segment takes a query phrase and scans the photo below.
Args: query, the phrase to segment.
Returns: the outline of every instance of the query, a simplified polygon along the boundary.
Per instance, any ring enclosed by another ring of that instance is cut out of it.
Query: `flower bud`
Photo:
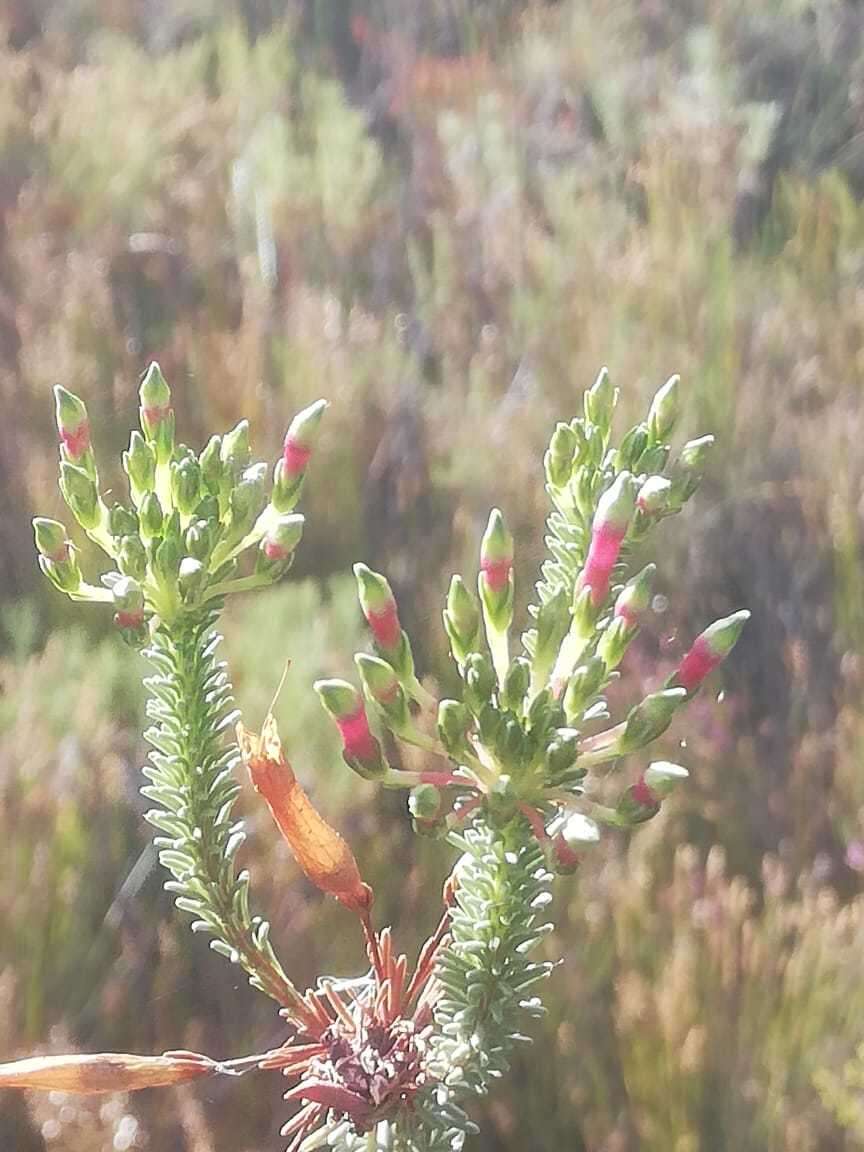
[[[707,435],[686,443],[681,450],[672,472],[673,486],[673,500],[679,506],[686,502],[693,494],[701,483],[714,442],[714,436]]]
[[[523,657],[516,657],[510,664],[501,689],[500,698],[501,706],[518,714],[522,713],[531,678],[531,662]]]
[[[622,440],[615,457],[618,470],[621,472],[626,471],[635,471],[638,463],[648,447],[649,439],[649,433],[648,426],[643,423],[632,427]]]
[[[386,775],[387,769],[380,745],[370,730],[363,701],[358,692],[348,682],[340,680],[320,680],[313,686],[326,710],[335,722],[343,741],[343,753],[346,763],[366,779],[376,779]]]
[[[157,580],[166,585],[173,585],[178,578],[181,562],[183,558],[179,541],[172,536],[167,536],[157,545],[153,565],[153,573]]]
[[[673,431],[678,418],[680,407],[680,379],[679,375],[673,375],[658,391],[653,398],[649,411],[647,421],[651,440],[662,442],[667,440]]]
[[[182,560],[179,567],[177,582],[178,590],[185,604],[191,603],[198,597],[206,582],[206,569],[200,561],[187,555]]]
[[[108,515],[108,528],[111,535],[115,537],[122,537],[138,533],[138,520],[136,514],[119,503],[110,508]]]
[[[558,423],[550,441],[549,447],[544,458],[544,466],[547,480],[551,487],[560,489],[566,487],[570,479],[577,447],[577,437],[572,427],[568,424]]]
[[[230,497],[230,532],[233,539],[240,540],[252,527],[267,503],[266,482],[266,464],[260,463],[244,469],[242,476],[232,489]]]
[[[630,473],[622,472],[616,478],[612,485],[600,498],[592,525],[592,534],[588,554],[579,582],[579,588],[590,588],[592,604],[596,607],[603,603],[607,595],[610,577],[618,558],[635,506],[636,482]]]
[[[449,638],[453,656],[457,663],[462,665],[470,653],[476,650],[478,643],[481,618],[476,600],[459,575],[454,575],[451,580],[447,601],[443,614],[445,629]]]
[[[60,486],[64,499],[80,525],[86,530],[93,530],[100,524],[102,512],[95,481],[87,471],[63,460],[60,466]]]
[[[612,383],[607,369],[603,367],[600,372],[594,384],[584,397],[584,408],[586,421],[596,427],[604,438],[608,434],[617,400],[617,392]]]
[[[155,486],[155,477],[156,459],[153,449],[136,429],[131,433],[129,450],[123,452],[122,459],[124,469],[129,479],[132,498],[137,507],[146,494],[152,492]]]
[[[153,446],[158,464],[164,464],[170,459],[174,443],[174,413],[171,404],[171,393],[158,365],[155,361],[150,364],[139,388],[140,405],[139,416],[142,430],[147,441]]]
[[[536,618],[536,626],[533,653],[535,679],[539,682],[544,681],[554,664],[562,643],[571,623],[570,598],[565,588],[559,587],[550,598],[540,605]]]
[[[161,506],[158,498],[154,492],[148,492],[144,497],[139,508],[139,529],[142,539],[145,543],[161,536],[163,528],[163,515]]]
[[[144,623],[144,596],[142,587],[137,581],[129,577],[123,576],[114,582],[112,589],[113,600],[116,611],[114,619],[118,627],[137,631]]]
[[[195,457],[191,454],[181,459],[172,463],[170,476],[172,497],[175,506],[183,516],[191,515],[198,505],[201,493],[201,482],[200,467]]]
[[[562,838],[571,849],[579,851],[596,844],[600,839],[600,829],[596,822],[580,812],[572,812],[568,816],[566,821],[560,831]]]
[[[635,634],[635,630],[628,627],[624,620],[619,617],[613,620],[600,636],[597,646],[597,655],[610,673],[617,668],[623,659],[630,642]]]
[[[260,543],[257,570],[281,574],[284,573],[292,560],[294,552],[302,537],[305,521],[303,515],[292,514],[279,517],[268,529]]]
[[[121,573],[138,581],[144,581],[147,571],[147,558],[145,549],[138,535],[128,535],[120,538],[119,544],[117,548],[117,562]]]
[[[581,716],[585,709],[600,689],[605,679],[607,669],[603,660],[595,654],[575,669],[570,677],[564,695],[564,707],[566,716],[571,720]]]
[[[61,564],[67,561],[70,555],[70,543],[67,537],[65,526],[61,523],[52,519],[38,517],[33,520],[35,542],[39,554],[57,564]]]
[[[653,563],[646,566],[626,584],[616,599],[614,609],[614,619],[623,621],[628,629],[636,629],[650,606],[656,567]]]
[[[275,508],[281,512],[289,511],[297,504],[308,464],[317,435],[322,416],[328,405],[326,401],[319,400],[306,408],[295,416],[290,425],[284,439],[282,456],[275,467],[272,501]]]
[[[79,398],[61,386],[57,384],[54,388],[56,419],[62,450],[63,459],[73,464],[79,464],[92,473],[92,466],[88,468],[86,459],[90,454],[90,423],[85,405]]]
[[[644,700],[632,709],[627,718],[622,736],[618,745],[618,753],[623,755],[644,747],[653,741],[667,729],[676,711],[686,698],[687,694],[683,688],[670,688],[648,695]]]
[[[743,610],[715,622],[698,637],[669,680],[669,685],[679,685],[685,689],[688,694],[694,693],[705,679],[726,657],[735,645],[745,624],[751,614],[747,611]]]
[[[184,545],[187,555],[203,562],[208,560],[212,551],[213,543],[213,534],[209,522],[205,519],[198,519],[187,528],[184,537]]]
[[[636,508],[646,516],[655,516],[671,511],[673,484],[668,478],[658,475],[654,475],[648,477],[639,490],[636,500]]]
[[[476,715],[491,699],[496,683],[494,670],[487,656],[481,653],[471,653],[465,663],[463,673],[465,684],[464,701]]]
[[[439,705],[437,719],[437,730],[442,744],[450,756],[458,759],[468,747],[467,734],[471,726],[471,718],[468,710],[463,703],[450,699],[443,699]]]
[[[213,435],[199,455],[199,461],[201,480],[202,484],[212,496],[217,496],[220,490],[223,468],[221,456],[222,438],[217,435]]]
[[[660,809],[660,803],[640,777],[636,784],[629,786],[619,798],[614,811],[616,824],[627,827],[644,823],[656,816]]]
[[[251,458],[251,452],[249,436],[249,420],[242,420],[222,438],[220,455],[222,464],[232,477],[239,477],[244,470],[248,468]]]
[[[436,821],[441,814],[442,806],[442,795],[439,789],[433,785],[426,783],[417,786],[409,792],[408,803],[409,812],[415,820],[424,821]]]
[[[551,783],[557,783],[563,777],[569,774],[577,760],[578,752],[578,733],[574,730],[569,732],[559,733],[549,744],[546,750],[544,761],[547,780]]]
[[[389,726],[397,731],[409,723],[410,716],[407,699],[403,689],[391,665],[380,658],[359,652],[355,657],[355,662],[361,677],[366,693],[380,708],[387,720]]]
[[[491,513],[481,544],[478,586],[488,629],[498,633],[506,632],[511,622],[513,609],[513,539],[505,524],[503,515],[496,507]]]
[[[362,611],[372,633],[377,647],[382,651],[389,654],[398,651],[402,637],[402,628],[399,620],[397,604],[391,588],[385,577],[372,571],[364,564],[358,563],[353,566],[358,588],[358,596]]]
[[[665,761],[657,761],[650,764],[641,777],[641,781],[649,790],[655,801],[662,800],[672,793],[682,782],[689,778],[689,773],[684,767],[677,764]]]
[[[81,585],[81,576],[73,547],[69,546],[67,559],[56,561],[44,555],[38,555],[38,561],[41,571],[54,585],[59,590],[68,594],[76,592]]]

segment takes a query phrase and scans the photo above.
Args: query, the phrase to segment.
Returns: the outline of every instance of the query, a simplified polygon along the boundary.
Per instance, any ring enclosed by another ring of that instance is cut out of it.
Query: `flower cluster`
[[[83,401],[62,387],[56,386],[56,415],[60,446],[60,490],[79,527],[116,563],[116,569],[101,575],[100,586],[84,582],[75,550],[61,522],[39,517],[33,522],[41,569],[57,588],[76,600],[113,604],[115,623],[128,641],[138,646],[146,641],[154,621],[169,623],[232,591],[267,586],[287,573],[303,531],[304,517],[295,513],[316,434],[326,403],[320,400],[295,416],[285,436],[283,454],[274,467],[272,487],[267,485],[268,465],[251,459],[248,422],[243,421],[223,436],[214,435],[198,454],[176,440],[171,392],[157,364],[151,364],[140,385],[140,430],[133,431],[122,461],[129,485],[129,502],[106,505],[101,492],[88,415]],[[243,554],[256,550],[251,573],[237,575]]]
[[[629,769],[612,805],[600,783],[629,756],[641,756],[733,648],[748,614],[742,611],[709,626],[666,680],[613,724],[605,695],[651,604],[655,566],[628,571],[632,550],[659,521],[679,511],[698,487],[712,442],[708,436],[671,451],[681,385],[674,377],[657,392],[646,417],[613,446],[610,435],[617,395],[605,370],[586,394],[583,415],[556,427],[544,459],[550,510],[545,561],[519,651],[514,653],[514,543],[501,510],[493,509],[479,547],[476,593],[456,574],[446,596],[442,619],[461,686],[454,698],[438,700],[421,679],[387,578],[361,563],[354,566],[360,603],[375,649],[354,656],[362,689],[345,680],[320,680],[314,687],[340,733],[345,762],[364,779],[407,792],[412,823],[419,835],[446,835],[461,854],[446,885],[441,924],[422,949],[413,974],[372,919],[373,896],[347,843],[316,810],[286,758],[271,714],[258,736],[238,724],[236,747],[224,737],[234,721],[229,675],[215,657],[215,622],[225,594],[270,585],[288,570],[304,526],[296,508],[325,402],[314,404],[293,419],[268,492],[266,464],[252,463],[246,421],[196,452],[176,442],[170,391],[155,363],[141,382],[140,426],[123,457],[131,499],[108,508],[103,501],[86,408],[72,393],[57,388],[61,492],[82,530],[117,563],[96,586],[85,582],[63,524],[40,518],[34,523],[40,566],[57,588],[77,600],[111,603],[123,637],[146,650],[156,673],[148,678],[151,756],[143,793],[157,806],[147,814],[175,902],[221,953],[279,1005],[289,1033],[283,1046],[263,1055],[220,1063],[194,1053],[57,1057],[0,1065],[0,1086],[88,1092],[140,1088],[262,1068],[280,1069],[291,1081],[286,1097],[297,1109],[283,1129],[291,1152],[328,1146],[337,1152],[458,1152],[472,1126],[461,1106],[504,1073],[523,1018],[543,1011],[536,989],[552,968],[530,954],[550,926],[543,918],[554,874],[572,871],[606,825],[630,829],[654,817],[688,771],[662,759]],[[230,814],[240,786],[232,771],[242,761],[304,874],[358,918],[370,969],[356,981],[322,980],[302,993],[283,971],[269,940],[269,922],[250,912],[249,875],[232,864],[246,834]],[[392,740],[420,749],[422,768],[394,767],[388,760]],[[238,570],[245,553],[255,553],[251,572]]]
[[[514,591],[514,542],[500,510],[493,509],[480,545],[476,596],[458,574],[452,579],[442,616],[462,684],[460,698],[435,701],[416,678],[409,639],[401,628],[397,604],[386,578],[363,565],[355,566],[360,603],[373,637],[375,653],[355,655],[365,697],[343,680],[321,681],[315,687],[341,732],[345,759],[359,774],[387,786],[410,788],[409,807],[417,832],[444,835],[477,813],[502,826],[521,813],[557,871],[572,871],[584,849],[599,839],[601,825],[630,827],[650,819],[687,773],[682,766],[658,760],[640,771],[611,807],[597,801],[596,774],[643,750],[665,731],[677,712],[732,649],[749,614],[744,610],[714,623],[698,637],[668,681],[636,704],[621,722],[611,726],[604,694],[651,605],[654,564],[627,575],[628,552],[661,520],[680,511],[701,480],[712,438],[689,441],[673,456],[670,441],[678,418],[680,381],[674,376],[656,393],[645,420],[628,431],[617,448],[610,441],[617,394],[605,369],[585,397],[584,414],[556,427],[544,460],[548,492],[554,507],[549,520],[550,559],[543,565],[531,627],[522,638],[522,652],[511,656]],[[369,705],[379,726],[439,759],[421,772],[391,768],[366,712]],[[436,734],[428,734],[434,709]]]

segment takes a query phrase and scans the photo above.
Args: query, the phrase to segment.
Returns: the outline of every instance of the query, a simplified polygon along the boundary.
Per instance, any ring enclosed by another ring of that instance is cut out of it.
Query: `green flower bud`
[[[480,611],[476,600],[459,575],[452,577],[443,616],[444,624],[450,643],[453,656],[457,663],[462,665],[469,654],[477,649],[481,622]]]
[[[144,496],[154,490],[155,482],[156,457],[153,450],[137,430],[131,433],[129,450],[122,453],[123,468],[129,479],[133,502],[138,506]]]
[[[635,471],[638,463],[649,445],[649,429],[645,423],[634,426],[624,437],[616,454],[616,463],[618,471]]]
[[[510,663],[501,691],[501,706],[512,711],[517,714],[521,714],[530,683],[531,675],[531,662],[523,657],[517,657]]]
[[[173,502],[181,514],[185,516],[191,515],[198,505],[201,492],[201,479],[199,463],[192,454],[172,463],[171,468],[171,487]]]
[[[161,506],[158,498],[154,492],[148,492],[144,497],[139,507],[139,530],[142,539],[145,543],[158,538],[162,535],[163,523],[163,515]]]
[[[179,574],[180,565],[183,558],[181,548],[178,540],[171,536],[163,539],[156,549],[153,565],[154,576],[164,585],[173,585],[176,581]]]
[[[563,734],[559,733],[553,741],[548,745],[544,760],[545,771],[547,779],[550,784],[556,784],[569,774],[576,763],[578,755],[578,733],[571,731]]]
[[[141,582],[145,579],[147,571],[147,558],[144,546],[137,535],[128,535],[120,538],[117,553],[117,561],[119,569],[124,575]]]
[[[600,372],[593,386],[584,396],[585,420],[598,429],[603,437],[608,434],[617,400],[617,391],[612,384],[607,370],[605,366]]]
[[[650,606],[656,569],[653,563],[646,566],[626,584],[617,597],[614,608],[614,619],[622,620],[628,629],[635,629]]]
[[[673,489],[672,500],[678,507],[686,502],[696,491],[703,478],[714,442],[714,436],[707,435],[695,440],[687,442],[682,449],[672,471]]]
[[[251,466],[244,471],[242,476],[231,492],[230,501],[230,530],[232,538],[238,541],[248,533],[267,503],[266,482],[266,465],[262,463]]]
[[[636,507],[642,514],[648,517],[662,515],[674,509],[672,505],[672,497],[673,487],[672,482],[665,477],[658,475],[652,475],[644,482],[639,490],[636,500]]]
[[[52,519],[38,517],[33,520],[35,542],[39,554],[57,564],[65,563],[69,559],[70,551],[70,543],[67,537],[65,526],[61,523]]]
[[[184,545],[186,554],[205,563],[209,559],[213,545],[213,535],[210,525],[206,519],[198,519],[187,528],[184,537]]]
[[[636,631],[627,624],[621,617],[614,619],[601,635],[597,647],[597,655],[609,671],[616,669],[621,662]]]
[[[450,699],[445,699],[440,702],[438,710],[437,723],[438,734],[442,744],[450,756],[458,759],[468,747],[467,734],[471,726],[471,717],[465,705],[460,702]]]
[[[658,391],[653,398],[648,415],[647,422],[651,439],[655,441],[666,441],[673,431],[680,411],[680,379],[679,375],[673,375]]]
[[[426,783],[417,786],[409,793],[408,802],[409,811],[414,819],[422,821],[436,821],[440,815],[442,808],[442,795],[439,789],[433,785]]]
[[[533,658],[535,680],[540,683],[545,681],[554,664],[571,622],[570,605],[570,597],[564,587],[559,587],[549,599],[539,607],[537,614]]]
[[[73,548],[70,545],[67,559],[56,561],[41,553],[38,557],[38,562],[41,570],[57,589],[68,594],[76,592],[81,585],[81,576]]]
[[[199,459],[201,481],[203,485],[211,495],[218,496],[221,484],[223,472],[223,466],[221,457],[222,445],[222,440],[220,436],[214,434],[200,454]]]
[[[471,653],[467,659],[463,669],[463,675],[465,683],[465,701],[468,706],[476,715],[484,706],[490,702],[496,685],[495,674],[491,664],[485,654],[477,653]]]
[[[197,559],[187,555],[182,560],[179,566],[177,581],[178,590],[184,603],[188,604],[195,601],[204,587],[207,575],[205,566]]]
[[[603,660],[595,654],[575,669],[568,682],[564,697],[564,709],[568,719],[578,718],[600,690],[606,678],[607,670]]]
[[[623,755],[644,747],[652,742],[668,728],[676,711],[687,697],[687,691],[682,687],[663,690],[649,695],[629,713],[618,747],[619,754]]]
[[[122,537],[138,533],[138,519],[135,513],[120,504],[116,504],[109,510],[108,519],[109,531],[113,537]]]
[[[249,424],[247,420],[241,420],[235,427],[223,437],[221,445],[221,462],[232,477],[239,477],[244,470],[248,468],[251,458],[251,452],[249,434]]]
[[[525,742],[523,730],[518,720],[512,716],[499,718],[494,737],[495,751],[499,760],[503,763],[515,768],[521,764],[525,750]],[[481,735],[483,725],[481,721]]]
[[[576,434],[570,425],[558,423],[550,441],[549,447],[544,458],[544,466],[547,480],[551,487],[559,489],[566,487],[570,479],[578,443]]]
[[[63,460],[60,466],[60,486],[64,499],[78,522],[86,530],[95,529],[101,522],[102,510],[95,481],[87,471]]]
[[[263,573],[268,573],[274,576],[281,576],[287,571],[293,561],[294,553],[301,539],[305,522],[304,516],[297,514],[289,514],[280,517],[270,526],[260,542],[256,570]]]

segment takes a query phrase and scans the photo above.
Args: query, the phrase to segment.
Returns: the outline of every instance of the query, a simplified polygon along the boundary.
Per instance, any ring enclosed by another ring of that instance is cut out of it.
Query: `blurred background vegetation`
[[[816,1152],[864,1148],[864,782],[862,480],[864,473],[864,8],[853,0],[534,0],[0,0],[0,930],[0,1058],[51,1048],[153,1050],[190,1045],[220,1055],[266,1048],[282,1035],[272,1011],[171,914],[142,824],[139,660],[112,635],[107,613],[73,608],[37,578],[28,518],[60,513],[50,387],[60,381],[86,398],[104,460],[120,452],[135,410],[138,373],[156,356],[174,388],[181,434],[192,444],[248,415],[260,455],[274,456],[291,413],[320,394],[333,402],[307,487],[308,533],[291,584],[231,607],[224,642],[248,724],[258,724],[288,656],[294,662],[278,713],[289,755],[327,813],[349,836],[405,948],[413,949],[434,921],[447,852],[411,837],[399,802],[349,778],[308,686],[316,675],[345,673],[362,636],[348,565],[360,558],[391,575],[426,675],[447,687],[439,614],[450,570],[474,576],[476,543],[490,504],[500,503],[516,530],[522,603],[542,552],[541,450],[554,420],[571,416],[602,363],[608,364],[630,418],[673,370],[687,385],[686,433],[719,436],[712,473],[686,517],[665,527],[654,549],[665,586],[620,687],[623,699],[660,680],[699,623],[744,605],[754,617],[724,677],[670,732],[666,752],[690,765],[693,785],[634,843],[611,843],[558,891],[549,1016],[508,1082],[485,1106],[477,1151]],[[262,1152],[279,1147],[280,1084],[262,1079],[84,1104],[64,1096],[0,1100],[2,1152]],[[258,805],[242,798],[252,833],[246,853],[291,976],[357,972],[362,952],[352,923],[305,885]]]

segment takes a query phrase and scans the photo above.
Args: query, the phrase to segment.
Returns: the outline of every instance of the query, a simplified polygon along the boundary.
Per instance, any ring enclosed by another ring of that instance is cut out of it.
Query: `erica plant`
[[[501,511],[493,510],[479,548],[476,590],[454,574],[442,616],[461,687],[455,698],[438,700],[416,675],[411,646],[386,577],[359,563],[354,572],[374,651],[355,655],[358,680],[320,680],[314,687],[340,733],[347,767],[384,788],[404,790],[416,833],[447,838],[458,856],[444,890],[440,924],[411,967],[374,917],[373,896],[348,845],[314,808],[284,754],[274,720],[266,716],[259,736],[237,723],[226,666],[217,659],[217,620],[227,595],[275,583],[287,573],[304,527],[296,510],[325,403],[321,401],[294,417],[275,468],[252,462],[246,422],[195,452],[176,441],[170,391],[154,363],[141,384],[140,425],[123,456],[130,500],[108,507],[103,500],[85,405],[57,388],[61,491],[74,517],[114,566],[94,583],[86,581],[63,524],[42,518],[34,521],[40,567],[57,588],[76,600],[109,605],[122,636],[150,659],[147,739],[153,747],[142,791],[154,806],[147,814],[176,905],[282,1011],[286,1040],[277,1050],[223,1061],[184,1051],[149,1057],[117,1054],[38,1058],[0,1066],[0,1086],[102,1093],[268,1069],[283,1072],[292,1111],[283,1130],[290,1149],[441,1151],[461,1148],[472,1127],[464,1108],[503,1074],[526,1019],[544,1011],[539,993],[551,966],[532,959],[533,948],[552,927],[545,918],[555,874],[572,872],[608,826],[627,830],[654,817],[688,772],[678,764],[645,761],[646,751],[736,643],[747,612],[718,621],[702,632],[668,681],[613,723],[604,696],[652,598],[653,564],[631,574],[628,555],[659,521],[679,511],[699,485],[712,438],[669,448],[678,412],[679,382],[674,377],[657,393],[645,420],[611,442],[616,393],[605,370],[584,397],[584,414],[556,427],[543,462],[549,499],[548,558],[542,566],[527,630],[514,637],[514,544]],[[234,864],[245,834],[232,815],[243,764],[306,875],[360,922],[368,965],[351,983],[322,977],[313,989],[296,988],[271,946],[268,922],[253,910],[249,875]],[[389,764],[383,733],[417,750],[408,769]],[[621,781],[610,800],[609,778]]]

